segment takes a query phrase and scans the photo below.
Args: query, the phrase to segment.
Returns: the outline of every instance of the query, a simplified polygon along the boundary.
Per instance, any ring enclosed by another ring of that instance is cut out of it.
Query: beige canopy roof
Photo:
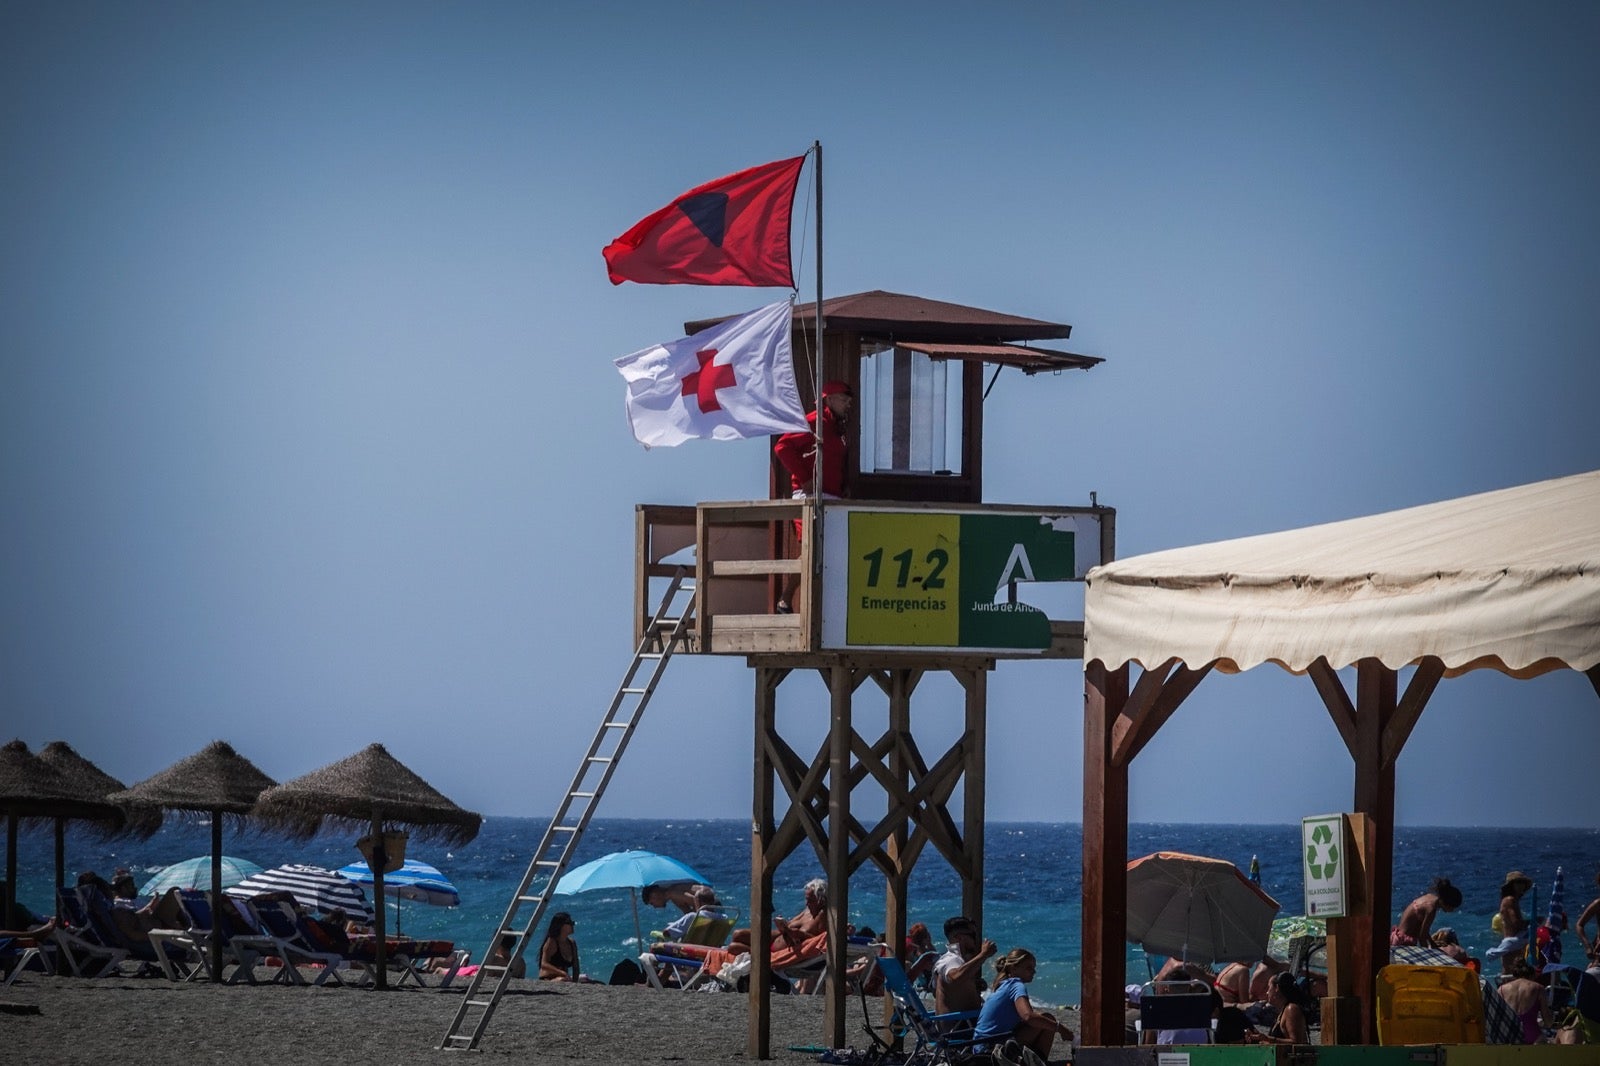
[[[1600,664],[1600,471],[1596,471],[1337,523],[1135,556],[1095,568],[1087,575],[1085,659],[1116,668],[1131,660],[1148,669],[1177,658],[1193,668],[1212,663],[1223,672],[1238,672],[1269,661],[1301,674],[1320,656],[1337,668],[1371,657],[1393,670],[1431,656],[1442,659],[1448,676],[1488,667],[1523,679],[1564,667],[1585,670]]]

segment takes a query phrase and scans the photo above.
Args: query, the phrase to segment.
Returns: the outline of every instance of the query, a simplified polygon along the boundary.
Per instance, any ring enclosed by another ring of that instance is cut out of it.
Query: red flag
[[[804,156],[754,167],[701,185],[641,221],[602,250],[612,283],[690,284],[794,287],[790,255],[790,223],[794,196]]]

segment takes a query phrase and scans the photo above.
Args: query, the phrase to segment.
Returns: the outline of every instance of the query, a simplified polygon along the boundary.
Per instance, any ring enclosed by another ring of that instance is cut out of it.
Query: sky
[[[492,815],[544,816],[554,809],[630,660],[635,505],[764,497],[767,455],[761,442],[698,442],[645,452],[629,436],[614,357],[681,336],[683,322],[758,308],[783,290],[609,284],[599,249],[645,215],[702,181],[823,145],[825,292],[885,289],[1073,325],[1070,349],[1106,359],[1090,373],[1000,377],[987,401],[986,500],[1116,507],[1119,556],[1351,517],[1600,468],[1591,367],[1600,330],[1600,9],[1587,3],[843,4],[7,3],[0,16],[0,732],[37,748],[58,738],[131,784],[220,738],[283,781],[379,742],[461,806]],[[1568,671],[1523,683],[1485,672],[1441,684],[1398,764],[1397,820],[1408,825],[1591,826],[1600,803],[1600,705],[1584,676]],[[1350,806],[1353,768],[1309,680],[1269,667],[1203,684],[1133,765],[1130,806],[1138,822],[1285,822]],[[599,811],[601,817],[748,817],[754,674],[740,657],[674,658]],[[1081,820],[1082,665],[1004,662],[989,680],[988,813],[996,820]],[[820,739],[828,708],[821,683],[794,678],[780,690],[780,722],[801,749]],[[948,681],[918,691],[918,741],[935,756],[954,737],[957,699]],[[798,218],[796,265],[808,301],[817,248]]]

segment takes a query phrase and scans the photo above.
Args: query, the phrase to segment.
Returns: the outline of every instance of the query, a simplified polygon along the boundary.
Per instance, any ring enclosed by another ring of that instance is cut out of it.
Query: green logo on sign
[[[1326,823],[1314,827],[1311,836],[1311,843],[1307,846],[1306,857],[1306,867],[1313,879],[1324,880],[1333,878],[1337,869],[1339,860],[1339,848],[1333,841],[1333,836],[1330,828]],[[1319,862],[1319,855],[1325,852],[1326,858]]]

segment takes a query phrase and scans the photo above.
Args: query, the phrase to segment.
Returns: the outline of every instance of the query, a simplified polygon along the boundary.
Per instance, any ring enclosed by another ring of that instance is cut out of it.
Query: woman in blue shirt
[[[984,1002],[974,1033],[974,1041],[986,1044],[1002,1044],[1009,1038],[1032,1050],[1042,1059],[1047,1059],[1056,1035],[1060,1035],[1070,1044],[1074,1035],[1070,1029],[1059,1023],[1053,1015],[1033,1008],[1027,994],[1026,984],[1035,977],[1037,965],[1035,956],[1025,949],[1015,948],[995,961],[997,983]]]

